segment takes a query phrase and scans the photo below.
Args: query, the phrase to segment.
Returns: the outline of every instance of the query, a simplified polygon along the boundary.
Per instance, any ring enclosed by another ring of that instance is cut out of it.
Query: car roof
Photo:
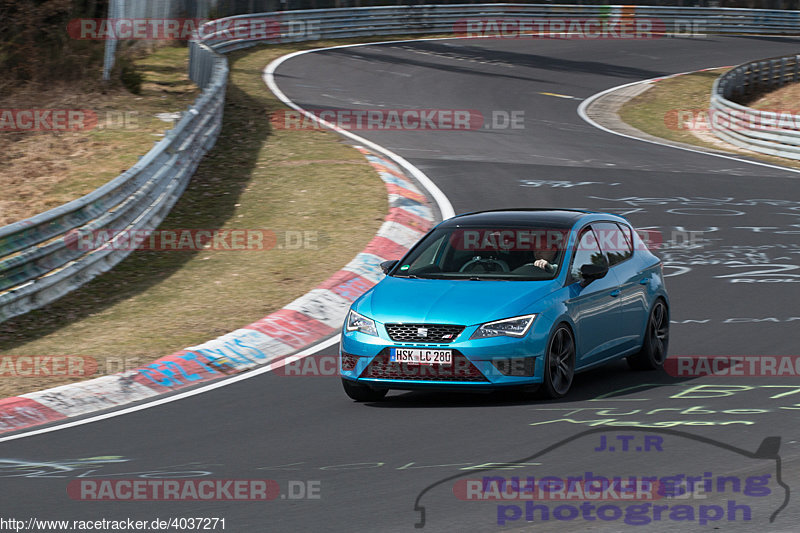
[[[439,227],[486,226],[495,225],[513,227],[540,227],[571,228],[582,218],[594,213],[590,211],[574,209],[552,208],[512,208],[465,213],[455,216],[441,223]]]

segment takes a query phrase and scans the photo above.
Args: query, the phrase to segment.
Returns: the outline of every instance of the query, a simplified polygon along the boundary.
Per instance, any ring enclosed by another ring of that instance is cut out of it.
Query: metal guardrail
[[[0,228],[0,321],[42,306],[81,286],[99,274],[110,269],[131,252],[119,241],[126,236],[119,230],[151,230],[158,226],[181,195],[204,154],[213,146],[221,128],[228,69],[226,60],[209,50],[212,72],[206,89],[175,126],[158,144],[131,168],[110,182],[81,198],[25,220]],[[79,234],[98,235],[99,230],[114,230],[104,245],[83,249],[78,240]]]
[[[550,37],[575,37],[570,23],[597,19],[602,27],[623,28],[626,23],[639,22],[650,29],[653,38],[668,36],[695,36],[703,33],[790,35],[800,35],[800,11],[637,6],[492,4],[397,6],[304,10],[243,15],[208,22],[199,36],[190,43],[189,77],[203,89],[201,96],[166,137],[128,171],[84,197],[31,218],[0,228],[0,321],[42,306],[77,288],[121,261],[130,251],[116,245],[119,236],[110,236],[105,246],[85,252],[75,245],[76,231],[150,229],[157,227],[178,199],[203,155],[213,146],[220,131],[228,71],[227,59],[221,54],[261,43],[283,43],[335,38],[424,34],[451,34],[455,36],[473,36],[468,21],[511,22],[510,26],[524,33],[530,30],[553,32]],[[266,33],[252,30],[266,27]]]
[[[491,19],[533,23],[527,27],[538,31],[548,29],[560,33],[547,25],[537,26],[536,22],[585,20],[632,22],[638,19],[651,21],[652,36],[693,36],[705,34],[757,35],[800,35],[800,11],[778,10],[758,10],[738,8],[695,8],[646,6],[497,4],[447,4],[443,5],[397,6],[303,10],[231,16],[220,20],[225,21],[267,20],[275,23],[282,31],[268,39],[258,39],[227,37],[226,28],[216,32],[212,29],[220,23],[208,23],[204,41],[222,53],[242,47],[246,43],[254,41],[279,42],[294,42],[322,38],[339,38],[424,33],[469,34],[466,20]],[[313,22],[314,33],[292,32],[292,23],[306,23]],[[561,32],[569,33],[570,27],[567,23]]]
[[[735,102],[732,99],[743,100],[760,93],[779,88],[789,83],[800,82],[800,54],[790,56],[754,61],[735,67],[719,77],[713,85],[710,105],[711,117],[710,123],[715,134],[724,141],[749,150],[776,156],[800,160],[800,114],[795,114],[798,109],[770,110],[757,110]]]

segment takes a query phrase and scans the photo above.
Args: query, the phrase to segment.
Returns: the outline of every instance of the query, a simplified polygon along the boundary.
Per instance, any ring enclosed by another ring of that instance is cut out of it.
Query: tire
[[[574,337],[569,327],[564,324],[560,324],[551,335],[546,352],[542,386],[539,390],[539,394],[545,398],[556,399],[564,397],[569,391],[573,381],[576,351]]]
[[[352,399],[358,402],[374,402],[381,401],[386,395],[388,391],[387,389],[372,389],[371,387],[350,381],[342,378],[342,382],[345,393]]]
[[[629,366],[635,370],[657,370],[662,368],[667,356],[669,337],[669,312],[666,304],[662,299],[658,299],[651,310],[648,320],[642,346],[639,352],[627,358]]]

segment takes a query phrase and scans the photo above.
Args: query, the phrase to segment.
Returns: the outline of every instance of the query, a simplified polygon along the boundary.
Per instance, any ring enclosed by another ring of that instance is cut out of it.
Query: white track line
[[[274,60],[264,69],[263,78],[270,89],[284,104],[301,113],[308,118],[372,150],[382,154],[395,162],[414,177],[426,190],[436,203],[443,220],[453,217],[455,212],[447,196],[421,171],[401,156],[375,143],[324,120],[320,119],[310,112],[304,109],[289,99],[277,85],[274,78],[275,70],[286,60],[308,53],[336,49],[394,43],[415,42],[426,40],[440,40],[448,38],[434,38],[430,39],[415,39],[353,44],[335,46],[299,51],[283,56]]]
[[[131,413],[179,400],[233,384],[271,371],[284,366],[289,361],[295,361],[299,358],[305,357],[339,342],[340,334],[311,346],[296,354],[285,357],[276,362],[244,373],[187,391],[156,399],[143,404],[94,416],[84,419],[67,422],[50,427],[30,431],[0,438],[0,443],[82,425]]]
[[[451,204],[445,194],[422,172],[402,157],[379,145],[327,122],[319,119],[290,100],[277,86],[274,79],[275,69],[285,61],[294,57],[311,52],[341,48],[441,39],[416,39],[344,45],[295,52],[279,58],[270,63],[264,70],[264,80],[275,95],[285,104],[327,127],[392,159],[414,176],[435,200],[443,219],[451,218],[455,214]],[[216,382],[187,391],[159,398],[139,405],[69,422],[4,437],[0,437],[0,443],[61,430],[132,413],[197,395],[263,374],[284,366],[288,360],[295,361],[338,343],[341,336],[337,335],[309,347],[298,353],[262,367]],[[650,143],[766,167],[800,173],[800,170],[687,148],[636,137],[611,130],[597,123],[586,115],[585,110],[594,100],[612,91],[640,83],[652,82],[652,80],[643,80],[614,87],[596,94],[583,101],[577,110],[582,119],[601,130],[624,137]]]
[[[653,83],[657,80],[693,73],[691,72],[686,72],[667,76],[663,76],[629,83],[610,88],[595,94],[584,100],[578,107],[578,113],[581,118],[592,126],[609,133],[623,137],[653,144],[705,155],[712,156],[754,165],[796,173],[800,173],[800,169],[788,167],[752,160],[743,159],[738,157],[695,149],[687,147],[679,146],[644,138],[638,137],[610,129],[598,123],[589,117],[586,113],[586,109],[597,99],[607,94],[621,89],[639,84],[648,83]]]
[[[216,382],[187,391],[163,397],[138,405],[78,420],[61,423],[48,427],[29,431],[0,438],[0,443],[61,430],[132,413],[183,399],[236,383],[271,371],[284,366],[287,361],[293,361],[313,354],[322,349],[327,348],[339,342],[341,335],[337,335],[313,345],[298,353],[286,357],[262,367]],[[375,143],[330,124],[320,121],[325,126],[377,152],[381,153],[398,164],[412,175],[429,193],[434,198],[443,220],[455,215],[452,205],[446,195],[422,172],[402,157]],[[313,118],[313,114],[307,112],[292,102],[276,85],[273,75],[275,69],[286,60],[299,55],[321,50],[401,42],[414,42],[422,39],[354,44],[322,48],[292,53],[275,60],[265,68],[264,78],[268,86],[283,103]]]

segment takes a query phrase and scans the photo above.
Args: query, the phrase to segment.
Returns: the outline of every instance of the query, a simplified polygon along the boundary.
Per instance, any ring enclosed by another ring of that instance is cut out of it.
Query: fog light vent
[[[348,353],[342,352],[341,355],[341,364],[342,370],[346,371],[350,371],[354,370],[357,364],[359,357]]]
[[[527,377],[531,377],[534,375],[535,367],[535,357],[521,357],[519,358],[514,358],[492,359],[493,364],[501,374],[508,376]]]

